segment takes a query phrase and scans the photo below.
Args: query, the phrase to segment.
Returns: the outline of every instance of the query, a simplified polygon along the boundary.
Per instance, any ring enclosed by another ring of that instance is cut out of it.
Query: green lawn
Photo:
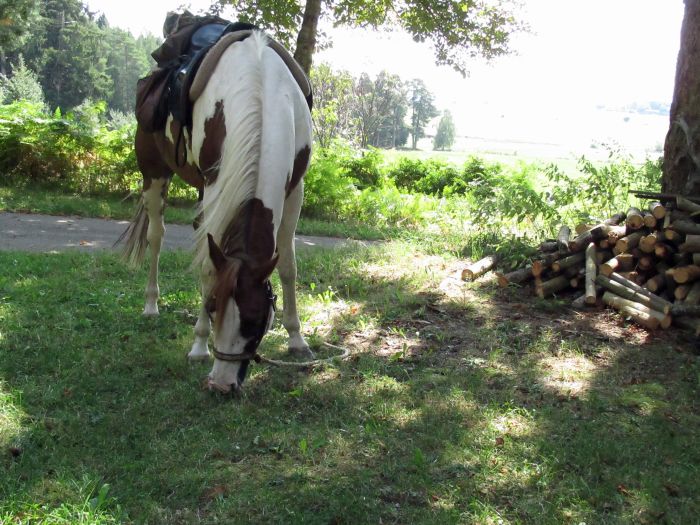
[[[605,311],[579,314],[562,307],[565,303],[533,301],[517,290],[501,291],[452,279],[461,264],[450,257],[428,256],[416,245],[388,243],[373,247],[299,252],[300,306],[304,330],[313,346],[324,340],[351,348],[352,360],[308,372],[255,365],[241,399],[229,399],[200,390],[209,365],[191,365],[186,362],[198,301],[188,254],[167,252],[162,257],[160,318],[141,318],[146,271],[131,272],[112,255],[0,253],[0,523],[426,523],[527,523],[538,524],[696,523],[700,512],[700,416],[698,412],[700,361],[683,333],[670,331],[651,336]],[[278,323],[262,344],[263,354],[283,359],[284,331]]]

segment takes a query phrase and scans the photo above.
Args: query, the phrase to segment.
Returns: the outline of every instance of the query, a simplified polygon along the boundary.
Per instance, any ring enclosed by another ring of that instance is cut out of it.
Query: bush
[[[45,113],[43,105],[23,101],[0,107],[0,170],[6,180],[18,183],[26,182],[49,185],[63,189],[88,193],[111,192],[125,192],[137,188],[141,177],[137,168],[133,146],[135,125],[126,125],[109,131],[105,122],[105,104],[86,102],[63,117],[58,109],[53,115]]]

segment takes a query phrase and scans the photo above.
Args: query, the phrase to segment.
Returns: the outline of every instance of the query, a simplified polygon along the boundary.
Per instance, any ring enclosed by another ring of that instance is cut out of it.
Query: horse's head
[[[213,322],[215,363],[208,379],[208,388],[226,393],[240,390],[246,375],[249,362],[257,357],[257,349],[263,337],[274,321],[275,299],[269,278],[277,262],[276,257],[262,265],[257,265],[243,257],[226,256],[213,240],[212,236],[208,234],[209,256],[216,270],[216,280],[206,304],[207,310]]]

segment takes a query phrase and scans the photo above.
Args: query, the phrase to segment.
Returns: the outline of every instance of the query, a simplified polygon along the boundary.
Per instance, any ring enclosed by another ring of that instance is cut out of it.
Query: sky
[[[405,33],[327,27],[333,46],[316,54],[315,62],[329,62],[334,68],[346,70],[356,75],[364,71],[374,76],[384,69],[405,79],[422,78],[433,93],[439,110],[449,109],[455,117],[458,134],[514,142],[563,143],[568,149],[589,148],[592,140],[611,141],[647,150],[662,144],[669,117],[623,116],[617,111],[634,103],[643,104],[653,101],[671,104],[683,11],[683,0],[524,0],[520,15],[530,26],[532,32],[515,36],[512,47],[516,54],[491,61],[474,60],[465,79],[447,66],[436,67],[430,45],[414,43]],[[152,0],[144,1],[86,0],[91,9],[105,13],[111,25],[128,29],[134,34],[149,32],[160,35],[165,13],[186,4],[196,11],[207,8],[210,0]]]

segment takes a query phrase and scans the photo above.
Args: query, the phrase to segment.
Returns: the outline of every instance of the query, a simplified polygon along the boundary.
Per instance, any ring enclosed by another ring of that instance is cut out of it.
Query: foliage
[[[22,55],[19,55],[18,62],[14,68],[13,75],[10,77],[0,76],[0,104],[7,104],[19,101],[24,101],[40,105],[44,105],[44,96],[37,74],[26,67]]]
[[[7,51],[12,51],[21,49],[30,34],[29,28],[37,15],[38,0],[4,0],[0,6],[0,40],[0,73],[5,74],[5,60]]]
[[[20,52],[25,56],[27,67],[37,75],[42,87],[46,100],[52,109],[60,107],[64,112],[82,103],[86,98],[107,100],[110,108],[128,111],[133,108],[136,80],[147,73],[153,61],[148,55],[158,44],[159,40],[151,36],[135,38],[130,34],[121,30],[110,28],[107,20],[103,16],[95,21],[95,13],[90,12],[80,0],[48,0],[37,3],[37,15],[27,18],[27,33],[33,36],[22,46],[0,47],[8,56],[0,55],[0,74],[5,67],[6,62],[17,64]],[[0,23],[0,38],[4,26]]]
[[[365,73],[361,74],[355,85],[355,108],[354,112],[357,120],[359,143],[362,148],[370,146],[379,146],[392,147],[401,145],[403,118],[406,113],[406,91],[403,81],[397,76],[383,71],[373,80]]]
[[[51,115],[45,113],[42,106],[25,102],[17,102],[10,105],[0,106],[0,170],[7,180],[56,185],[65,189],[79,189],[84,192],[127,191],[137,186],[140,179],[137,169],[133,147],[135,128],[132,124],[109,130],[105,118],[106,107],[104,102],[96,103],[87,102],[65,115],[57,111]]]
[[[314,105],[312,115],[315,143],[322,148],[330,147],[333,141],[340,139],[352,139],[354,131],[353,102],[353,90],[354,78],[347,72],[342,71],[336,72],[327,64],[320,64],[311,70],[311,80],[313,87]]]
[[[454,122],[451,114],[449,110],[445,110],[442,117],[439,122],[433,144],[434,150],[449,150],[454,143],[456,132]]]
[[[407,31],[416,41],[429,43],[435,53],[437,64],[448,64],[461,73],[466,73],[468,60],[480,55],[488,59],[510,53],[510,35],[524,29],[523,24],[517,21],[513,13],[517,1],[505,0],[496,3],[489,0],[466,0],[459,2],[448,2],[411,0],[403,2],[388,0],[381,2],[370,0],[330,0],[323,3],[323,9],[318,9],[319,16],[311,16],[306,25],[314,28],[308,37],[313,41],[317,40],[316,29],[320,18],[328,18],[328,24],[355,27],[400,27]],[[302,3],[291,0],[219,0],[219,4],[232,6],[239,17],[271,31],[284,43],[291,46],[302,25]]]
[[[416,149],[418,140],[424,136],[424,128],[432,118],[439,115],[433,103],[434,98],[421,79],[415,79],[410,82],[410,88],[409,86],[411,109],[411,125],[412,149]]]

